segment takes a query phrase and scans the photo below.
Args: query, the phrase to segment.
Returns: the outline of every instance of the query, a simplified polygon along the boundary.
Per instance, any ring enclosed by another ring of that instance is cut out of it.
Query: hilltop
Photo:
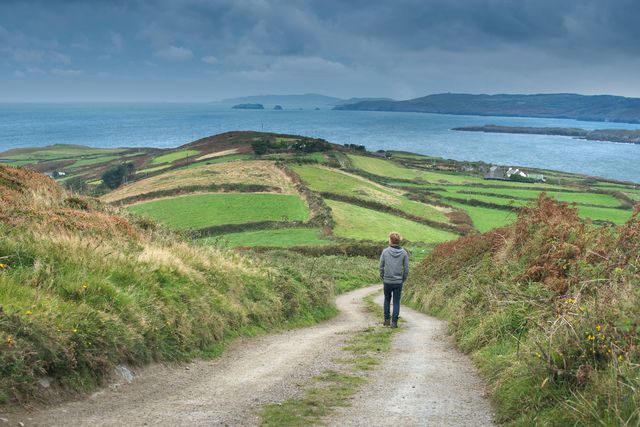
[[[630,123],[640,123],[640,99],[607,95],[549,94],[520,95],[506,94],[489,95],[483,94],[478,95],[468,94],[444,93],[431,95],[403,101],[364,101],[350,104],[338,105],[333,109],[342,110],[390,111],[467,115],[494,116],[505,116],[573,119],[587,121],[603,121]]]

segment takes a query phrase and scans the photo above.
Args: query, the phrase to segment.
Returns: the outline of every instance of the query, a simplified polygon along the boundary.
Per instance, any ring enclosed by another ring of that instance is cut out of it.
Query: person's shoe
[[[396,328],[398,327],[398,323],[397,320],[393,320],[391,323],[391,328]]]
[[[383,325],[384,326],[390,326],[390,319],[385,319]]]

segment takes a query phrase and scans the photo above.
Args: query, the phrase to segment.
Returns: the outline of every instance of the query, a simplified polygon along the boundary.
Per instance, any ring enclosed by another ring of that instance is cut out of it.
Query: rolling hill
[[[478,95],[468,94],[445,93],[431,95],[403,101],[365,101],[335,106],[335,110],[351,110],[417,112],[462,115],[530,117],[573,119],[587,121],[603,121],[630,123],[640,123],[640,99],[606,95],[599,95],[589,96],[574,94],[545,94],[523,95],[504,94],[490,95],[482,94]]]
[[[169,150],[138,149],[134,157],[129,149],[102,150],[79,147],[53,147],[4,153],[0,157],[14,159],[27,167],[40,170],[60,165],[61,158],[68,165],[58,180],[67,185],[82,181],[84,190],[102,196],[102,200],[187,233],[210,244],[249,247],[288,247],[307,252],[312,246],[332,254],[348,250],[371,255],[390,229],[397,228],[420,254],[435,244],[475,232],[483,232],[512,223],[520,210],[534,203],[542,192],[559,201],[574,203],[581,218],[600,224],[622,224],[632,216],[632,206],[640,200],[640,189],[635,185],[552,171],[525,170],[544,175],[546,182],[519,182],[508,180],[488,180],[484,178],[490,164],[452,161],[407,153],[368,153],[360,147],[341,146],[301,136],[253,132],[231,132],[206,138]],[[114,190],[105,188],[100,179],[102,172],[132,158],[137,170],[127,183]],[[80,167],[73,166],[88,161],[93,164]]]

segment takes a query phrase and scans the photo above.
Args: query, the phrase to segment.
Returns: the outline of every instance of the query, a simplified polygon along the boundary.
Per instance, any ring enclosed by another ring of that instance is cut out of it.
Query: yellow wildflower
[[[601,325],[597,325],[596,328],[596,329],[599,333],[601,330]]]
[[[14,338],[10,335],[9,335],[6,340],[8,345],[11,346],[14,344]]]
[[[82,288],[85,290],[89,288],[89,285],[85,283],[86,284],[83,284]]]
[[[5,269],[9,266],[7,264],[1,263],[0,264],[0,269]]]
[[[621,355],[618,355],[618,361],[623,361],[624,359],[625,358]]]
[[[588,341],[592,341],[596,338],[593,335],[589,334],[587,338]]]
[[[73,332],[74,334],[78,332],[77,328],[73,328]]]
[[[32,315],[32,311],[30,310],[26,310],[25,313],[25,315],[29,316]]]

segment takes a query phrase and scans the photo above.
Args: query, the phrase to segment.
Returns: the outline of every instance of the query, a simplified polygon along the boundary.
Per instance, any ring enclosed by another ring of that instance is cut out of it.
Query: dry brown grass
[[[239,152],[239,149],[227,149],[229,150],[225,150],[206,154],[197,158],[196,161],[206,160],[207,159],[225,156],[227,155],[236,154]]]
[[[101,205],[94,200],[87,198],[73,195],[65,191],[51,179],[43,175],[26,169],[0,166],[0,223],[4,223],[14,227],[28,227],[31,231],[45,232],[49,230],[55,230],[61,232],[65,230],[72,230],[89,233],[100,236],[137,236],[138,232],[126,219],[118,215],[110,208]]]
[[[188,169],[170,172],[138,181],[122,187],[104,196],[101,200],[111,203],[127,198],[162,190],[170,190],[184,187],[227,184],[249,184],[266,185],[281,189],[282,194],[296,194],[295,189],[289,178],[271,161],[245,161],[214,164],[192,169]]]

